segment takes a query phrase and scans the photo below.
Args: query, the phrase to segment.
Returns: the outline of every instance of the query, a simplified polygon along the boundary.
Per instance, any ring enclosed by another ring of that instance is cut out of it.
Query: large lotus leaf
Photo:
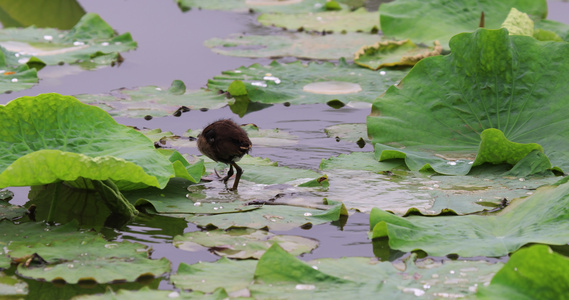
[[[387,67],[399,67],[412,66],[425,57],[440,55],[443,49],[437,41],[434,47],[420,47],[408,40],[396,41],[382,41],[370,46],[364,46],[354,54],[354,62],[361,66],[376,70]]]
[[[535,245],[528,248],[522,249],[514,253],[505,265],[496,274],[492,279],[489,286],[480,288],[477,294],[477,299],[563,299],[567,297],[567,292],[569,289],[569,275],[566,271],[569,267],[569,259],[565,256],[556,253],[544,245]]]
[[[45,184],[61,180],[72,181],[80,177],[96,180],[113,179],[121,189],[130,189],[145,186],[163,187],[175,173],[168,159],[155,150],[153,143],[142,134],[128,127],[118,124],[106,113],[98,108],[83,104],[72,97],[55,94],[42,94],[35,97],[23,97],[13,100],[4,106],[0,106],[0,147],[6,150],[0,158],[0,186],[20,186]]]
[[[9,250],[8,255],[13,260],[21,260],[35,253],[48,263],[32,263],[28,266],[20,264],[17,271],[21,276],[51,281],[57,279],[62,279],[69,283],[75,283],[81,280],[92,280],[102,283],[120,280],[133,281],[142,275],[160,276],[170,270],[170,263],[167,259],[155,260],[148,259],[149,253],[147,246],[126,242],[109,242],[98,235],[90,232],[78,232],[74,223],[66,226],[48,227],[40,223],[25,223],[17,225],[6,222],[0,222],[2,237],[0,244]]]
[[[333,31],[336,33],[350,31],[359,31],[370,32],[374,27],[377,31],[379,24],[377,12],[368,12],[364,7],[352,12],[348,11],[340,11],[322,12],[311,14],[301,13],[303,14],[262,14],[257,18],[258,22],[266,26],[270,25],[292,29],[302,28],[305,30],[328,31]]]
[[[39,58],[48,65],[56,65],[62,62],[73,64],[82,63],[84,67],[89,68],[93,65],[102,64],[109,64],[119,61],[118,53],[135,49],[137,45],[132,39],[129,33],[117,35],[111,27],[96,14],[89,13],[84,15],[78,23],[70,31],[62,31],[57,29],[28,27],[23,29],[19,28],[5,28],[0,33],[0,45],[10,51],[16,52],[15,57],[10,58],[24,64],[32,57]]]
[[[480,26],[481,13],[484,12],[484,28],[499,29],[513,6],[537,20],[544,19],[547,13],[547,4],[545,0],[506,0],[502,1],[480,0],[473,1],[469,0],[461,0],[450,2],[443,0],[437,0],[425,2],[420,0],[398,0],[390,3],[383,3],[380,7],[380,22],[383,33],[388,37],[403,39],[410,39],[416,42],[431,43],[437,39],[445,49],[451,37],[459,33],[475,31]]]
[[[558,79],[569,75],[569,62],[564,59],[569,53],[569,44],[554,42],[539,42],[530,37],[508,35],[507,29],[493,30],[481,29],[475,32],[457,35],[451,41],[451,55],[427,58],[418,63],[399,85],[391,88],[373,104],[371,115],[367,119],[368,133],[375,144],[377,159],[404,158],[408,167],[413,170],[432,168],[441,174],[464,175],[475,165],[487,162],[493,163],[506,162],[513,164],[533,150],[543,150],[553,166],[565,169],[569,166],[569,132],[566,125],[569,120],[563,112],[568,102],[566,86]],[[486,137],[480,134],[486,130]]]
[[[86,295],[81,295],[73,297],[73,300],[145,300],[168,299],[186,299],[219,300],[228,299],[229,297],[225,290],[221,289],[215,290],[210,294],[206,294],[202,292],[182,292],[167,290],[152,289],[147,286],[135,291],[126,290],[121,286],[119,290],[115,292],[112,288],[106,290],[104,294]]]
[[[362,45],[371,44],[384,40],[381,36],[361,33],[333,34],[324,35],[311,33],[285,32],[273,35],[232,35],[224,39],[216,38],[210,39],[204,42],[204,45],[210,48],[218,54],[234,56],[259,58],[266,57],[274,58],[279,57],[295,57],[299,58],[324,60],[337,59],[344,57],[351,57]]]
[[[218,228],[225,229],[232,227],[248,227],[257,229],[268,228],[271,230],[289,230],[301,226],[310,226],[339,220],[341,216],[348,216],[347,211],[343,203],[324,199],[324,209],[316,209],[307,207],[303,207],[284,205],[265,205],[258,209],[238,213],[226,214],[200,215],[192,215],[185,217],[188,221],[203,227],[213,226]]]
[[[275,62],[265,66],[257,64],[246,67],[241,67],[232,71],[226,71],[208,81],[208,88],[226,90],[233,81],[240,80],[246,84],[249,97],[252,101],[267,103],[277,103],[288,102],[292,104],[301,104],[324,103],[334,99],[347,103],[351,101],[356,102],[371,102],[388,87],[394,84],[405,75],[407,71],[395,70],[390,70],[381,75],[374,71],[341,61],[338,65],[331,63],[317,63],[313,62],[305,65],[298,61],[293,63],[283,64]]]
[[[312,251],[318,246],[318,241],[308,238],[291,235],[276,235],[265,230],[257,230],[249,228],[231,228],[233,229],[223,230],[219,229],[207,231],[198,231],[186,233],[182,236],[176,236],[173,242],[174,246],[183,250],[192,251],[205,247],[210,248],[210,251],[218,255],[230,258],[239,259],[245,259],[252,258],[259,259],[272,244],[277,243],[286,251],[295,256]]]
[[[202,263],[191,265],[181,264],[176,275],[170,276],[177,287],[207,292],[223,286],[229,293],[247,289],[255,299],[273,299],[282,297],[298,299],[333,299],[355,297],[366,299],[381,297],[392,299],[416,299],[419,295],[426,299],[436,299],[445,295],[457,297],[465,297],[475,292],[477,285],[487,284],[502,264],[491,264],[481,261],[447,261],[443,263],[430,260],[413,262],[413,258],[408,258],[402,266],[396,266],[389,262],[380,262],[364,257],[352,257],[337,259],[326,258],[303,262],[282,250],[278,245],[273,245],[261,258],[258,263],[254,261],[231,261],[223,258],[213,263]],[[242,276],[229,276],[236,273]]]
[[[137,118],[149,115],[153,117],[159,117],[173,114],[178,111],[180,107],[184,106],[190,109],[216,109],[227,105],[228,101],[225,96],[214,92],[203,90],[196,90],[186,91],[180,94],[169,89],[165,89],[154,86],[145,86],[132,89],[119,89],[107,94],[84,94],[76,95],[77,99],[85,103],[100,107],[111,115],[115,116]]]
[[[295,13],[304,12],[318,12],[325,11],[325,5],[326,1],[318,0],[287,0],[283,1],[265,0],[176,0],[179,7],[183,10],[188,10],[192,8],[195,8],[211,10],[223,10],[244,12],[245,11],[252,10],[262,12]]]
[[[421,249],[434,256],[440,256],[452,253],[467,257],[472,256],[503,256],[518,249],[527,243],[566,244],[569,240],[566,233],[569,228],[569,213],[566,208],[569,200],[569,184],[565,183],[555,187],[549,186],[540,188],[530,197],[518,199],[499,213],[482,216],[477,215],[444,217],[436,217],[410,216],[406,218],[399,217],[378,209],[373,209],[370,215],[370,226],[374,237],[388,236],[390,248],[406,251]]]

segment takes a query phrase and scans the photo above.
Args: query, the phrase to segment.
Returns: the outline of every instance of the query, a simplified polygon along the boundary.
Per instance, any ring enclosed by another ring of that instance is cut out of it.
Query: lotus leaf
[[[266,26],[270,25],[292,29],[303,28],[304,30],[331,31],[337,33],[349,31],[359,31],[370,32],[373,28],[377,31],[379,24],[377,12],[369,12],[364,8],[360,8],[352,12],[344,10],[344,11],[321,12],[310,14],[303,13],[299,14],[262,14],[257,18],[258,22]]]
[[[280,248],[278,244],[274,244],[261,258],[257,264],[253,261],[233,261],[223,258],[214,263],[200,263],[192,265],[181,264],[176,275],[172,275],[172,279],[177,286],[206,292],[210,292],[221,286],[230,292],[247,289],[255,299],[275,299],[287,294],[287,298],[302,299],[324,299],[348,297],[374,298],[381,297],[403,299],[416,299],[418,295],[433,300],[444,294],[459,297],[464,297],[473,293],[476,286],[489,282],[491,277],[502,265],[478,261],[454,261],[436,262],[429,260],[413,262],[414,258],[407,258],[403,266],[396,266],[389,262],[379,262],[363,257],[352,257],[337,259],[324,258],[306,262],[301,261]],[[236,273],[242,274],[238,277],[228,275]]]
[[[187,300],[191,299],[218,300],[228,299],[229,295],[223,289],[219,289],[207,295],[201,292],[182,292],[163,290],[151,289],[146,286],[136,291],[130,291],[122,288],[115,292],[111,289],[110,292],[108,289],[104,294],[92,295],[87,295],[77,296],[72,299],[77,300],[144,300],[167,299],[182,299]]]
[[[393,86],[373,104],[371,115],[367,119],[368,133],[375,145],[376,157],[381,160],[403,157],[410,170],[433,169],[441,174],[458,175],[467,174],[473,166],[487,162],[516,164],[533,150],[543,151],[554,167],[565,170],[569,165],[569,132],[566,125],[569,121],[563,111],[568,102],[566,87],[558,78],[568,75],[569,68],[564,57],[569,54],[569,44],[553,42],[539,42],[530,37],[509,35],[507,29],[491,30],[481,29],[473,33],[458,34],[451,41],[451,55],[427,58],[418,63],[398,86]],[[551,61],[559,62],[551,65]]]
[[[0,91],[1,93],[17,91],[30,88],[38,83],[37,73],[36,69],[26,64],[21,65],[10,58],[14,56],[14,53],[6,50],[0,46]]]
[[[537,30],[549,31],[553,32],[557,35],[564,41],[569,41],[569,25],[567,24],[562,23],[550,20],[542,20],[540,21],[534,22],[534,29]]]
[[[318,0],[301,0],[303,1],[293,0],[278,1],[268,0],[176,0],[180,8],[185,11],[194,8],[213,10],[246,11],[250,10],[264,12],[292,13],[307,12],[318,12],[325,11],[325,7],[326,1]]]
[[[5,272],[0,272],[0,297],[7,299],[19,299],[27,294],[28,290],[28,286],[24,281],[20,279],[15,276],[9,276],[3,273]],[[10,263],[8,259],[8,268]],[[1,263],[0,267],[2,267]]]
[[[174,246],[183,250],[192,251],[196,245],[207,247],[215,254],[229,258],[244,259],[252,258],[259,259],[272,244],[277,243],[288,252],[295,256],[312,251],[318,246],[318,241],[303,237],[291,235],[276,235],[264,230],[258,230],[247,228],[233,228],[226,230],[222,230],[198,231],[186,233],[182,236],[176,236],[173,242]]]
[[[225,90],[234,80],[241,80],[246,84],[248,95],[252,101],[267,103],[278,103],[287,102],[294,104],[326,103],[334,98],[345,103],[351,102],[371,102],[386,89],[403,77],[406,72],[398,70],[389,70],[383,75],[378,76],[378,73],[371,70],[361,68],[353,64],[349,64],[342,60],[338,65],[330,63],[317,63],[313,62],[305,65],[299,61],[286,64],[274,62],[266,66],[255,64],[248,67],[241,67],[232,71],[226,71],[208,81],[208,88]],[[323,85],[317,88],[313,85]]]
[[[480,288],[477,294],[478,299],[509,299],[513,298],[520,299],[561,299],[566,297],[566,291],[569,290],[569,275],[566,271],[569,266],[569,259],[562,255],[556,253],[544,245],[535,245],[520,250],[514,253],[509,260],[496,274],[492,279],[489,286]]]
[[[566,209],[569,198],[569,184],[565,183],[557,187],[551,186],[541,187],[532,195],[526,198],[516,199],[502,211],[485,216],[480,215],[436,217],[411,216],[404,218],[396,216],[376,208],[370,213],[370,226],[373,238],[388,236],[390,248],[406,251],[421,249],[434,256],[441,256],[452,253],[467,257],[474,256],[502,256],[515,251],[527,243],[566,244],[569,240],[565,233],[569,228],[569,215]]]
[[[171,89],[166,89],[155,86],[145,86],[133,89],[121,89],[113,91],[108,94],[86,94],[76,95],[77,99],[85,103],[100,107],[113,116],[137,118],[149,115],[155,117],[171,115],[183,107],[190,109],[215,109],[223,107],[227,105],[228,101],[225,96],[214,92],[203,90],[197,90],[187,91],[181,94]],[[175,85],[176,81],[171,84]]]
[[[339,124],[331,126],[325,129],[325,132],[328,137],[337,138],[350,142],[356,142],[360,140],[360,139],[365,141],[369,143],[366,130],[366,124],[351,124],[345,123],[343,124]]]
[[[188,221],[203,227],[213,226],[218,228],[225,229],[232,227],[248,227],[257,229],[268,228],[271,230],[289,230],[296,227],[303,226],[310,226],[338,220],[342,216],[348,216],[347,211],[343,203],[324,199],[324,209],[318,209],[285,205],[270,205],[270,202],[259,209],[247,211],[236,214],[191,215],[186,217]]]
[[[118,52],[128,51],[136,48],[137,44],[128,33],[117,35],[111,27],[96,14],[89,13],[84,15],[76,25],[70,31],[62,31],[50,28],[41,28],[30,27],[22,29],[18,28],[4,28],[0,37],[0,45],[10,51],[17,52],[14,59],[21,63],[25,63],[32,57],[37,57],[49,65],[56,65],[61,62],[72,63],[83,63],[84,67],[90,68],[91,65],[116,63],[119,59]]]
[[[35,97],[23,97],[13,100],[4,106],[0,106],[0,147],[7,150],[0,159],[0,187],[15,186],[40,185],[62,180],[73,181],[80,177],[96,180],[113,179],[122,190],[150,186],[163,187],[175,173],[168,159],[155,150],[153,143],[142,134],[130,128],[118,124],[106,113],[98,108],[83,104],[72,97],[55,94],[42,94]]]
[[[444,48],[448,48],[448,43],[452,36],[462,32],[471,32],[477,29],[480,24],[481,14],[484,13],[484,28],[495,29],[500,28],[512,7],[516,8],[520,11],[528,14],[536,20],[544,19],[547,13],[547,4],[545,0],[508,0],[500,1],[478,0],[474,1],[468,0],[458,0],[451,3],[445,0],[438,0],[426,2],[419,0],[399,0],[389,3],[384,3],[379,7],[381,28],[385,36],[392,38],[405,39],[410,39],[417,42],[431,43],[437,39]]]
[[[403,40],[401,41],[382,41],[370,46],[364,46],[354,54],[354,62],[359,65],[374,70],[376,70],[387,67],[396,67],[413,66],[420,60],[426,57],[440,55],[442,51],[440,44],[435,40],[435,47],[420,47],[409,40]]]
[[[9,203],[2,201],[0,201],[0,220],[2,220],[6,219],[11,220],[24,216],[27,211],[28,210],[23,207],[9,204]]]
[[[204,45],[210,48],[218,54],[243,57],[268,57],[272,58],[283,57],[295,57],[299,58],[324,60],[339,59],[343,57],[351,57],[362,45],[375,43],[384,40],[381,36],[359,33],[335,34],[329,34],[325,35],[310,33],[283,32],[278,34],[270,35],[232,35],[224,39],[216,38],[205,41]]]
[[[15,260],[30,256],[35,253],[48,263],[32,263],[28,266],[20,264],[17,271],[21,276],[51,281],[57,279],[62,279],[69,283],[75,283],[81,280],[91,280],[101,283],[109,282],[118,280],[133,281],[143,274],[155,276],[159,276],[169,271],[170,263],[167,259],[155,260],[148,259],[149,249],[144,245],[127,242],[108,242],[100,236],[89,232],[80,232],[75,229],[76,225],[71,223],[67,226],[47,227],[39,223],[27,223],[16,225],[6,222],[0,222],[2,240],[1,245],[9,250],[8,256]]]

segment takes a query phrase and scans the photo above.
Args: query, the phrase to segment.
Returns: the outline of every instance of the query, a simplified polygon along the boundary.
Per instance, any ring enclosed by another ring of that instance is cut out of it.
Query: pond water
[[[0,95],[1,105],[20,96],[34,96],[41,93],[55,92],[66,95],[107,93],[115,89],[154,85],[168,88],[173,79],[183,80],[188,89],[197,89],[205,86],[207,80],[223,71],[258,63],[265,65],[270,63],[271,59],[252,59],[218,55],[202,45],[204,41],[213,37],[223,38],[232,33],[245,32],[252,33],[271,30],[259,27],[253,15],[218,11],[192,10],[183,13],[173,1],[141,0],[80,0],[85,11],[97,13],[119,33],[130,32],[139,45],[137,50],[120,54],[126,59],[119,67],[107,67],[92,71],[85,71],[70,65],[47,67],[41,71],[41,82],[31,89]],[[181,135],[187,130],[201,128],[213,121],[222,118],[232,118],[239,123],[253,123],[262,128],[279,128],[299,137],[299,143],[292,146],[278,147],[254,147],[252,156],[267,157],[283,166],[317,170],[321,160],[338,154],[373,150],[369,144],[362,148],[353,143],[327,137],[324,129],[332,125],[346,123],[364,123],[370,108],[348,108],[334,109],[324,104],[283,106],[278,104],[270,108],[248,114],[241,118],[232,113],[228,107],[204,112],[193,110],[178,117],[169,116],[150,120],[126,118],[115,118],[119,123],[139,127],[158,128]],[[373,257],[374,253],[371,242],[367,237],[369,222],[367,214],[352,212],[345,224],[326,224],[314,226],[310,229],[294,229],[283,233],[315,238],[320,241],[319,247],[310,253],[302,256],[305,260],[326,257],[360,256]],[[108,232],[107,236],[119,240],[137,241],[153,247],[153,258],[167,257],[172,263],[173,273],[181,261],[190,264],[200,261],[216,261],[219,257],[207,251],[189,253],[178,249],[171,244],[173,236],[160,230],[159,226],[152,225],[159,220],[138,218],[119,231]],[[549,1],[550,12],[548,19],[569,23],[569,2]],[[27,201],[27,188],[14,188],[16,196],[11,203],[21,205]],[[184,153],[200,154],[195,148],[183,148]],[[197,226],[189,223],[184,232],[199,230]],[[173,289],[165,280],[160,283],[160,289]],[[287,62],[293,59],[286,58],[278,61]]]

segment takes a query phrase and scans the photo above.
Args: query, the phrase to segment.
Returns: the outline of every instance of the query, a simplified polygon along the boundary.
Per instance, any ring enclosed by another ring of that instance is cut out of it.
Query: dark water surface
[[[21,96],[33,96],[43,93],[54,92],[66,95],[107,93],[114,89],[154,85],[167,88],[173,80],[178,79],[184,81],[188,89],[197,89],[205,86],[208,79],[225,71],[255,63],[268,64],[271,59],[251,59],[217,55],[202,45],[205,40],[215,37],[223,38],[232,33],[246,32],[250,33],[266,30],[257,25],[253,15],[218,11],[193,10],[183,13],[172,0],[81,0],[80,3],[86,11],[97,13],[119,33],[130,32],[139,45],[136,51],[121,53],[125,60],[119,67],[107,67],[92,71],[84,71],[70,65],[47,67],[39,72],[40,83],[31,89],[13,93],[0,95],[0,105]],[[324,105],[302,105],[287,107],[278,104],[267,109],[249,114],[240,119],[227,108],[205,112],[191,111],[178,118],[172,116],[147,120],[141,119],[116,118],[119,123],[140,127],[157,128],[180,135],[189,129],[198,129],[217,119],[228,117],[235,119],[239,123],[256,123],[261,129],[279,128],[299,137],[299,144],[280,148],[255,147],[253,156],[267,157],[283,166],[287,166],[317,170],[321,159],[355,151],[372,151],[371,145],[361,149],[355,144],[328,138],[324,132],[325,128],[334,124],[351,123],[364,123],[370,109],[357,109],[345,107],[337,110]],[[372,245],[366,236],[369,229],[368,215],[361,213],[353,213],[344,224],[326,224],[315,226],[308,230],[298,228],[284,233],[314,238],[320,240],[320,246],[311,253],[300,257],[305,260],[326,257],[361,256],[374,257]],[[119,240],[137,241],[154,247],[153,258],[165,257],[171,260],[174,273],[181,261],[190,264],[199,261],[216,261],[218,257],[206,251],[198,252],[188,252],[177,249],[171,243],[172,236],[164,233],[146,220],[137,220],[122,231],[108,234]],[[549,1],[550,19],[569,23],[569,2]],[[17,194],[12,203],[23,204],[27,198],[27,188],[12,189]],[[185,232],[199,230],[194,224],[188,224]],[[196,149],[185,149],[186,153],[199,154]],[[164,280],[160,288],[173,288]]]

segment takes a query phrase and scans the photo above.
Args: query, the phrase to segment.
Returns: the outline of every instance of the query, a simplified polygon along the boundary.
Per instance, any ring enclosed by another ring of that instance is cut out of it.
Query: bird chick
[[[230,165],[229,173],[222,179],[226,185],[228,180],[234,173],[233,168],[237,171],[233,186],[230,190],[236,191],[243,171],[236,163],[238,161],[251,150],[252,144],[246,132],[238,125],[231,120],[227,119],[223,119],[212,123],[204,128],[202,132],[198,137],[197,145],[200,152],[215,161],[224,163]]]

